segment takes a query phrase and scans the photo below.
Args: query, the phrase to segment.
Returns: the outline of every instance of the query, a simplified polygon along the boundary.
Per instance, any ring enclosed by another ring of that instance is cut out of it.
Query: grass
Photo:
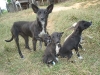
[[[63,44],[65,37],[73,31],[69,30],[71,31],[66,31],[67,28],[71,26],[74,22],[76,22],[80,20],[85,20],[94,22],[93,23],[93,25],[89,28],[83,32],[83,36],[85,40],[83,46],[86,50],[84,51],[80,50],[80,54],[84,57],[84,60],[78,60],[76,57],[76,55],[74,55],[74,59],[77,61],[74,63],[66,62],[68,61],[64,58],[59,58],[59,62],[56,65],[49,68],[44,64],[42,62],[42,56],[44,52],[45,48],[43,45],[43,47],[40,51],[37,43],[37,50],[36,52],[32,51],[31,52],[28,50],[24,48],[24,41],[22,37],[18,37],[20,38],[20,44],[21,50],[24,56],[24,57],[22,60],[19,56],[15,42],[16,41],[9,42],[11,43],[7,43],[3,40],[8,39],[11,37],[10,29],[12,26],[13,22],[21,20],[31,21],[35,20],[36,16],[33,12],[32,9],[29,9],[21,11],[14,13],[7,13],[3,15],[0,16],[0,75],[100,75],[100,34],[100,10],[99,5],[100,7],[100,1],[98,0],[94,0],[96,5],[87,6],[87,8],[84,8],[85,5],[89,3],[88,2],[87,0],[79,1],[81,0],[70,0],[63,3],[55,5],[54,9],[55,8],[58,6],[70,7],[77,3],[80,3],[85,2],[87,3],[80,4],[80,8],[75,8],[77,7],[66,10],[64,10],[53,12],[49,15],[48,21],[48,25],[47,27],[48,31],[50,34],[55,31],[59,31],[59,32],[63,31],[64,32],[61,43]],[[31,37],[29,43],[31,48],[32,49],[32,41]],[[90,4],[94,2],[91,0],[89,0]]]

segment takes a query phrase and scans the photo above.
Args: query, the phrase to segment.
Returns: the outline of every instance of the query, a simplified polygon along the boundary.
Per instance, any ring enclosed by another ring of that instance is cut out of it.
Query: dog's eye
[[[46,12],[48,11],[44,11],[44,14],[48,13]]]
[[[38,14],[41,14],[41,11],[39,11]]]
[[[57,35],[58,38],[60,35]]]

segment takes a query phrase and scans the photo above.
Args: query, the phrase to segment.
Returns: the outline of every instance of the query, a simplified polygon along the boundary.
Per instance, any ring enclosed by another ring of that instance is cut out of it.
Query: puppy
[[[77,24],[77,27],[75,28],[73,33],[70,35],[69,34],[69,38],[68,36],[61,48],[59,53],[61,57],[66,57],[67,55],[68,60],[72,57],[73,53],[72,55],[72,51],[74,48],[79,59],[83,59],[80,55],[78,51],[78,49],[81,38],[82,31],[86,29],[93,24],[91,23],[93,22],[90,22],[82,20],[83,21],[79,21]]]
[[[42,43],[43,41],[45,46],[46,46],[51,42],[51,38],[49,34],[47,33],[48,34],[43,34],[41,37],[40,44],[40,48],[42,48]]]
[[[77,22],[75,22],[70,28],[66,29],[67,31],[71,29],[75,30],[76,29],[78,25],[77,26]],[[79,44],[79,48],[82,50],[86,50],[84,49],[83,48],[81,44],[83,39],[81,35],[80,43]],[[65,38],[65,42],[66,40],[69,36]]]
[[[51,34],[51,41],[47,46],[44,53],[43,58],[43,63],[45,63],[49,65],[49,64],[56,65],[54,64],[58,62],[58,58],[57,57],[59,53],[59,51],[61,47],[60,41],[62,36],[63,32],[55,32]]]

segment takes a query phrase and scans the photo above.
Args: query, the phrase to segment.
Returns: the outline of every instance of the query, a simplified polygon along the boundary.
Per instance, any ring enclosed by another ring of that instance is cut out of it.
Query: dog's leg
[[[55,65],[55,63],[58,63],[58,61],[55,55],[53,54],[52,53],[53,60],[52,64]]]
[[[18,35],[15,37],[14,37],[16,44],[17,45],[19,54],[22,59],[23,57],[23,56],[20,49],[19,44],[19,40]]]
[[[79,44],[79,48],[82,50],[83,49],[81,44]]]
[[[37,39],[33,38],[33,50],[36,51],[36,47]]]
[[[29,41],[28,36],[26,36],[23,34],[20,35],[24,38],[25,42],[25,48],[29,49],[30,50],[31,50],[29,46]]]
[[[67,51],[67,61],[69,61],[69,60],[72,56],[73,54],[71,50]]]
[[[48,57],[47,62],[49,64],[55,65],[58,61],[56,60],[56,56],[53,54],[52,53],[50,57]],[[51,58],[51,59],[50,60],[50,58]]]
[[[39,41],[40,51],[42,47],[42,41]]]
[[[85,47],[84,49],[80,43],[79,46],[80,49],[85,51]]]
[[[25,37],[25,47],[30,50],[31,50],[29,46],[29,38],[27,37]]]
[[[75,48],[76,53],[79,59],[83,59],[82,55],[81,57],[78,51],[78,48],[79,47]]]
[[[29,40],[28,36],[26,36],[24,37],[25,41],[25,48],[29,49],[30,50],[31,50],[29,46]]]
[[[49,64],[47,62],[47,56],[45,54],[43,57],[43,63]]]

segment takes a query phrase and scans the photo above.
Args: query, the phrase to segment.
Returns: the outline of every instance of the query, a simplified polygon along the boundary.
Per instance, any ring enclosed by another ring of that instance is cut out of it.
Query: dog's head
[[[51,34],[51,37],[52,41],[56,46],[55,50],[56,52],[57,57],[59,55],[59,51],[61,47],[61,44],[60,43],[62,35],[64,32],[55,32]]]
[[[92,25],[92,22],[90,22],[82,20],[82,21],[77,22],[75,26],[74,24],[74,28],[75,30],[79,28],[81,30],[87,29],[88,27]]]
[[[43,43],[44,41],[45,46],[47,46],[50,42],[51,44],[51,38],[49,34],[43,34],[42,37],[41,36]]]
[[[83,30],[87,28],[91,25],[92,25],[92,22],[82,21],[78,21],[80,22],[76,22],[69,28],[65,30],[68,30],[72,29],[76,30],[78,27],[82,30]]]
[[[37,5],[32,4],[32,8],[35,14],[36,13],[37,14],[37,18],[39,21],[39,23],[40,21],[42,25],[44,25],[48,17],[49,13],[51,13],[54,5],[53,4],[49,5],[46,9],[41,9],[36,6]]]
[[[55,32],[51,34],[52,41],[56,44],[61,42],[60,41],[62,36],[62,35],[64,32]]]

